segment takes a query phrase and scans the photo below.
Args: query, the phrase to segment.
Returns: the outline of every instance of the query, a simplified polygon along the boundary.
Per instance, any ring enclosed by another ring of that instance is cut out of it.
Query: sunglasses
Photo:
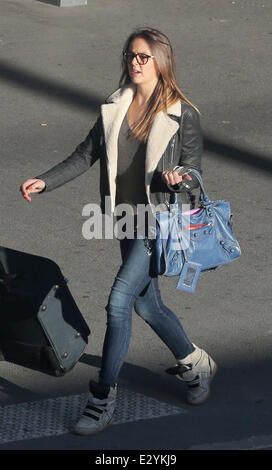
[[[149,61],[147,60],[155,58],[155,56],[151,56],[143,53],[138,53],[126,52],[122,55],[124,55],[124,59],[129,63],[132,63],[133,60],[136,56],[137,63],[140,65],[144,65]]]

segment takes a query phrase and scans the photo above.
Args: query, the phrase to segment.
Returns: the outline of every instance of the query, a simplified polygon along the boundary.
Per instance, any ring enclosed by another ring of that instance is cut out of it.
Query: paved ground
[[[271,405],[271,272],[270,268],[271,186],[271,91],[270,62],[272,5],[268,0],[207,1],[181,0],[88,0],[88,7],[59,8],[34,0],[2,0],[0,7],[0,64],[1,166],[0,179],[2,191],[1,220],[1,245],[50,258],[57,262],[70,281],[70,288],[92,331],[91,339],[83,357],[70,374],[62,378],[56,378],[12,364],[1,363],[0,384],[0,450],[33,449],[84,449],[89,450],[168,449],[264,449],[272,446]],[[67,156],[85,136],[94,120],[100,103],[118,86],[121,48],[132,28],[145,24],[160,28],[170,37],[175,51],[178,80],[183,90],[201,110],[205,141],[203,164],[206,188],[212,197],[230,200],[234,218],[234,228],[243,252],[241,259],[219,271],[201,278],[194,296],[175,290],[176,280],[160,279],[163,299],[178,315],[192,340],[209,351],[219,365],[210,400],[202,407],[192,408],[184,403],[185,391],[181,384],[163,371],[173,363],[173,356],[149,328],[135,314],[130,349],[120,376],[118,411],[112,426],[97,436],[82,438],[68,433],[82,406],[89,378],[95,378],[99,369],[106,319],[104,306],[120,260],[118,242],[106,240],[85,241],[81,234],[83,204],[98,201],[98,167],[48,195],[34,197],[29,205],[20,196],[18,189],[22,181],[49,168]]]

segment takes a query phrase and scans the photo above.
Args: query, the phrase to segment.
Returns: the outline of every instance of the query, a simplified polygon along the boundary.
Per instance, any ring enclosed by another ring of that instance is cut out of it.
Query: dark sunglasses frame
[[[144,65],[149,61],[147,60],[151,59],[155,58],[155,56],[151,56],[143,53],[136,53],[128,52],[124,52],[124,55],[123,53],[124,58],[127,62],[131,63],[136,56],[137,63],[140,65]],[[142,61],[139,61],[141,56],[143,57]]]

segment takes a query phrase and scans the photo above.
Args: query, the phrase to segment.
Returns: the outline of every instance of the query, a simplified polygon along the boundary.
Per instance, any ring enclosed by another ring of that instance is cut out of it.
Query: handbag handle
[[[190,168],[186,171],[184,172],[187,174],[193,174],[197,179],[199,183],[200,187],[200,203],[205,206],[206,206],[212,203],[204,187],[202,177],[199,171],[193,168]],[[178,170],[183,167],[177,166],[173,169],[178,171]],[[177,197],[175,192],[175,194],[175,200]]]

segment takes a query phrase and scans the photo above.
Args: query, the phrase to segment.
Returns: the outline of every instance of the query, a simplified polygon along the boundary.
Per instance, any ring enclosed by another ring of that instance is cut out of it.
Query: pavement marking
[[[88,393],[65,396],[30,402],[12,404],[0,407],[0,444],[11,442],[51,436],[55,436],[69,433],[79,418],[86,404]],[[133,391],[119,388],[117,395],[117,405],[112,423],[113,425],[141,420],[159,418],[165,416],[188,413],[185,409],[163,402]]]

